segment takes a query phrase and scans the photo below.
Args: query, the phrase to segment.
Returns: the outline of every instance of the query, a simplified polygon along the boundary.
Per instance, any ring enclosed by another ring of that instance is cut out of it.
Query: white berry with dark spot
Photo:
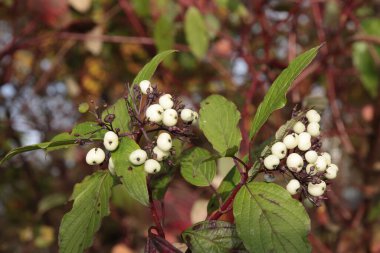
[[[98,165],[102,163],[105,159],[105,152],[100,148],[93,148],[87,153],[86,158],[86,163],[90,165]]]
[[[315,166],[318,171],[321,172],[325,171],[327,167],[327,163],[325,158],[322,156],[318,156],[318,157],[315,163]]]
[[[338,171],[338,167],[334,164],[332,164],[326,169],[325,173],[325,177],[328,179],[335,179],[337,176]]]
[[[198,121],[199,117],[198,113],[194,111],[193,112],[193,116],[192,125],[196,125]]]
[[[172,147],[172,139],[170,135],[167,133],[166,132],[159,134],[159,135],[157,139],[157,147],[163,151],[168,152]]]
[[[304,162],[303,163],[303,159],[299,154],[295,153],[293,153],[289,155],[286,161],[286,164],[289,169],[294,172],[300,172],[302,170]]]
[[[184,121],[186,123],[192,122],[193,120],[194,114],[193,116],[193,111],[190,109],[189,109],[186,108],[181,111],[180,116],[183,122]]]
[[[146,111],[146,117],[150,122],[159,123],[162,121],[163,117],[164,110],[161,105],[157,104],[153,104],[148,107]]]
[[[163,117],[162,121],[164,125],[169,127],[174,126],[177,124],[178,118],[178,114],[176,110],[172,109],[168,109],[163,112]]]
[[[312,164],[316,162],[318,157],[318,153],[317,152],[313,150],[310,150],[305,153],[305,158],[308,163]]]
[[[310,134],[306,132],[302,132],[298,137],[298,147],[301,151],[305,151],[309,149],[310,149],[311,145],[311,136]]]
[[[276,142],[276,143],[272,145],[271,150],[273,155],[275,155],[280,159],[284,158],[287,154],[287,149],[286,145],[282,142]]]
[[[307,168],[305,169],[307,174],[312,175],[314,175],[318,172],[314,164],[309,164],[305,167]]]
[[[103,141],[104,146],[106,150],[111,151],[113,151],[117,149],[119,142],[119,141],[118,137],[116,133],[112,131],[108,131],[105,135]]]
[[[152,92],[151,82],[148,80],[144,80],[140,82],[139,85],[140,89],[143,94],[147,94],[149,92],[147,91]]]
[[[292,134],[290,134],[284,137],[286,138],[283,139],[283,143],[286,145],[287,149],[295,149],[293,148],[297,147],[298,143],[298,134],[294,133]]]
[[[309,183],[307,189],[309,194],[315,197],[318,197],[323,195],[326,189],[326,183],[323,181],[321,181],[321,182],[317,184],[313,184],[312,182]]]
[[[159,172],[161,168],[161,166],[159,162],[153,159],[149,159],[145,162],[144,167],[145,172],[149,173],[150,174],[154,174]]]
[[[296,194],[301,185],[300,186],[300,182],[296,179],[291,179],[293,180],[290,180],[286,187],[287,191],[292,195]]]
[[[293,127],[293,131],[298,134],[299,134],[305,131],[306,128],[304,124],[300,121],[298,121],[298,123],[297,121]]]
[[[162,108],[166,110],[167,109],[171,109],[174,105],[174,103],[171,95],[169,94],[166,94],[162,95],[159,99],[159,103],[162,107]]]
[[[327,165],[330,165],[331,163],[331,155],[328,153],[327,152],[323,152],[321,155],[325,158]]]
[[[156,146],[153,148],[153,152],[155,156],[155,158],[157,161],[161,161],[164,160],[169,157],[170,153],[171,152],[166,151],[162,151],[159,147]]]
[[[129,157],[129,161],[134,165],[139,165],[143,164],[146,160],[147,159],[147,155],[146,151],[141,149],[137,149],[131,153]]]
[[[280,161],[278,157],[274,155],[270,154],[272,155],[267,156],[264,160],[264,165],[266,169],[270,170],[274,170],[279,165]]]

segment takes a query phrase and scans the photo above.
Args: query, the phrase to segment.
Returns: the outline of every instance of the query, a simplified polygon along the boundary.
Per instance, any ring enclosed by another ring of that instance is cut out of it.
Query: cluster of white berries
[[[178,113],[174,108],[174,102],[171,94],[165,94],[159,97],[158,103],[150,105],[147,109],[145,115],[148,121],[159,124],[163,123],[162,124],[168,127],[171,127],[176,125],[178,121]],[[198,118],[198,113],[189,109],[182,109],[180,113],[180,117],[184,123],[191,123],[195,124]],[[144,80],[139,83],[142,94],[146,94],[150,93],[153,89],[150,82],[148,80]]]
[[[172,147],[172,139],[169,133],[164,132],[159,134],[156,142],[157,144],[153,149],[153,154],[154,158],[148,159],[148,155],[146,151],[141,149],[138,149],[132,152],[129,157],[129,161],[134,165],[140,165],[144,164],[144,168],[145,172],[152,174],[157,173],[161,170],[161,166],[159,162],[164,160],[168,158],[170,154],[170,150]]]
[[[295,123],[290,133],[284,137],[282,141],[278,141],[271,146],[271,154],[265,157],[264,162],[264,167],[268,170],[274,170],[278,168],[284,171],[288,170],[295,178],[289,181],[286,188],[291,194],[296,194],[300,189],[304,189],[311,197],[319,197],[323,195],[326,189],[326,180],[330,180],[335,178],[339,169],[335,164],[331,163],[331,157],[329,153],[325,152],[318,153],[321,145],[319,136],[320,134],[320,123],[321,117],[316,110],[309,110],[303,119]]]

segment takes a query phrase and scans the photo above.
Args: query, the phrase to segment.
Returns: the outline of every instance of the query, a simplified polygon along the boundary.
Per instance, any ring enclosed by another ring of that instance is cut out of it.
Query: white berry
[[[295,172],[300,172],[302,170],[304,163],[302,158],[299,154],[295,153],[293,153],[289,155],[286,161],[287,167],[291,170]]]
[[[318,171],[323,172],[321,171],[325,171],[327,167],[327,163],[325,157],[321,156],[318,156],[317,161],[316,159],[315,165]]]
[[[150,174],[158,173],[160,171],[161,167],[160,163],[153,159],[149,159],[145,162],[144,167],[145,172],[149,173]]]
[[[332,164],[326,169],[325,176],[328,179],[335,179],[337,175],[338,171],[338,167],[334,164]]]
[[[313,196],[316,197],[322,196],[324,193],[326,189],[326,183],[324,181],[320,181],[322,182],[318,184],[314,184],[310,182],[308,185],[308,193]]]
[[[157,161],[161,161],[166,159],[170,154],[168,151],[163,151],[159,148],[157,146],[153,148],[153,153],[155,154],[155,158]]]
[[[162,121],[164,125],[169,127],[174,126],[177,124],[178,118],[178,114],[176,110],[172,109],[168,109],[163,112],[163,117]]]
[[[305,131],[306,128],[304,124],[300,121],[298,121],[298,123],[297,121],[293,127],[293,131],[298,134],[299,134]]]
[[[315,175],[317,172],[317,170],[314,164],[309,164],[305,167],[307,168],[305,169],[307,174],[311,175]]]
[[[276,142],[271,148],[272,154],[276,156],[280,159],[284,158],[287,154],[287,149],[286,145],[282,142]]]
[[[105,159],[105,152],[100,148],[93,148],[87,153],[86,158],[86,160],[87,164],[92,165],[98,165],[102,163]]]
[[[305,151],[309,149],[310,149],[311,145],[311,136],[310,134],[306,132],[302,132],[298,137],[298,147],[301,151]]]
[[[320,127],[319,123],[315,122],[310,122],[312,123],[309,123],[307,127],[307,131],[312,137],[316,137],[320,135]]]
[[[327,152],[323,152],[321,155],[325,158],[327,165],[330,165],[331,163],[331,155],[328,153]]]
[[[290,134],[284,137],[283,142],[287,148],[288,149],[295,149],[293,148],[297,147],[298,143],[298,134],[295,133],[291,134]]]
[[[115,175],[115,167],[111,156],[108,162],[108,168],[111,174],[114,175]]]
[[[112,131],[108,131],[105,135],[103,141],[104,146],[106,150],[111,151],[113,151],[117,149],[119,142],[119,141],[118,137],[116,133]]]
[[[290,180],[286,187],[287,191],[292,195],[296,194],[298,189],[300,188],[300,183],[297,179],[294,179]]]
[[[193,116],[193,111],[190,109],[189,109],[186,108],[181,111],[180,116],[182,120],[183,121],[187,123],[193,121],[194,114]]]
[[[309,110],[306,114],[306,117],[310,123],[312,122],[316,122],[318,123],[321,119],[321,117],[317,111],[312,109],[313,110]]]
[[[164,110],[161,105],[157,104],[153,104],[148,107],[146,111],[146,118],[151,122],[159,123],[162,121],[163,117]]]
[[[159,134],[158,138],[157,139],[157,147],[163,151],[168,152],[172,147],[172,141],[171,136],[167,133],[164,132],[164,133]]]
[[[274,170],[279,165],[280,161],[278,157],[274,155],[271,155],[267,156],[264,160],[264,165],[266,169],[270,170]]]
[[[137,149],[131,153],[129,157],[129,161],[134,165],[139,165],[143,164],[146,160],[147,159],[147,155],[146,151],[141,149]]]
[[[139,85],[140,89],[143,94],[147,94],[149,90],[150,93],[152,91],[151,82],[148,80],[144,80],[140,82]]]
[[[171,109],[174,105],[174,103],[171,95],[169,94],[166,94],[162,95],[159,99],[159,103],[162,107],[162,108],[166,110],[167,109]]]
[[[199,116],[197,112],[193,111],[193,118],[192,125],[196,125],[199,118]]]
[[[313,150],[310,150],[305,153],[305,158],[307,162],[311,164],[315,163],[318,157],[318,153],[317,152]]]

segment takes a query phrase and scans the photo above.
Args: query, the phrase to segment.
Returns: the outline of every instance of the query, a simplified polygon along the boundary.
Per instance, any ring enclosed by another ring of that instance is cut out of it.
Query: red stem
[[[148,180],[147,185],[149,198],[150,208],[151,214],[155,224],[155,227],[160,237],[165,238],[165,234],[163,229],[162,226],[160,218],[152,195],[152,191],[150,185],[150,181],[148,177],[147,182]]]

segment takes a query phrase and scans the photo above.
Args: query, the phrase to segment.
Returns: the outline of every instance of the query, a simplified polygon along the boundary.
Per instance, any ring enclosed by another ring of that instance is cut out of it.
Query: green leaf
[[[224,178],[222,182],[218,188],[217,191],[220,197],[223,202],[227,199],[231,192],[236,186],[240,181],[241,176],[240,175],[239,171],[237,170],[235,166],[233,166],[226,176]],[[213,195],[209,201],[207,209],[209,214],[211,214],[211,213],[219,208],[219,202],[217,196]]]
[[[114,114],[115,116],[114,121],[113,119],[112,125],[113,129],[115,129],[119,128],[121,133],[129,132],[130,130],[130,125],[129,127],[130,120],[130,116],[128,112],[128,108],[126,104],[126,102],[124,98],[122,98],[117,100],[117,102],[102,112],[102,119],[104,120],[107,115],[110,114]]]
[[[196,147],[185,152],[183,156],[181,162],[181,174],[187,182],[197,186],[209,186],[216,173],[216,164],[214,160],[208,160],[211,155],[208,151],[202,148]]]
[[[206,26],[205,22],[202,15],[196,7],[190,7],[185,14],[185,18],[184,22],[186,39],[191,51],[198,59],[202,58],[206,55],[209,45],[209,35]]]
[[[211,253],[246,252],[243,244],[236,231],[235,225],[222,221],[204,221],[194,225],[183,232],[181,236],[190,249],[194,252],[201,253]]]
[[[163,169],[159,174],[153,176],[151,179],[150,184],[151,182],[152,193],[153,199],[155,199],[159,200],[163,199],[168,188],[170,183],[172,180],[174,176],[174,170],[167,170],[169,169],[168,167],[164,173]]]
[[[72,209],[67,213],[64,216],[61,223],[59,233],[59,243],[60,253],[81,253],[92,244],[94,234],[100,228],[102,217],[109,215],[109,200],[111,193],[111,189],[113,185],[113,177],[106,171],[98,171],[87,177],[75,188],[73,196],[75,198]]]
[[[240,113],[237,109],[235,104],[229,101],[221,95],[212,95],[202,101],[201,105],[199,125],[208,140],[213,146],[214,149],[222,156],[233,156],[238,151],[242,138],[238,123],[240,119]]]
[[[147,186],[146,175],[144,171],[143,165],[137,166],[131,164],[129,160],[129,155],[134,151],[141,148],[131,138],[125,137],[120,140],[119,146],[117,150],[112,153],[112,158],[115,165],[115,172],[120,178],[123,184],[126,188],[128,192],[131,196],[142,204],[148,206],[149,204],[149,199]]]
[[[359,77],[364,87],[371,96],[374,99],[377,95],[380,78],[378,73],[378,69],[374,60],[370,52],[369,45],[364,42],[355,42],[352,47],[352,54],[353,64],[359,73]],[[373,52],[377,54],[376,51]]]
[[[264,99],[259,106],[253,120],[250,130],[250,140],[255,136],[262,126],[268,119],[272,112],[281,108],[285,106],[286,102],[286,93],[290,86],[293,82],[301,73],[312,61],[316,56],[321,46],[317,46],[309,50],[295,58],[289,65],[286,69],[282,71],[280,75],[275,80],[265,96]]]
[[[56,207],[63,205],[67,200],[67,196],[61,193],[53,193],[41,199],[41,200],[38,204],[38,213],[41,214],[42,214]]]
[[[133,84],[137,84],[141,82],[143,80],[150,80],[156,70],[158,66],[166,57],[175,52],[177,52],[177,50],[168,50],[166,51],[165,51],[156,55],[149,63],[147,63],[134,79]]]
[[[166,50],[172,49],[174,44],[175,32],[174,21],[172,20],[168,17],[164,15],[162,15],[155,24],[154,29],[154,34],[153,36],[158,52],[162,52]]]
[[[245,246],[249,252],[263,253],[270,252],[284,252],[294,253],[298,252],[303,253],[311,251],[307,238],[310,228],[310,220],[304,208],[300,202],[292,198],[288,192],[282,187],[272,183],[255,182],[251,182],[241,189],[238,193],[234,201],[233,208],[237,231]]]

